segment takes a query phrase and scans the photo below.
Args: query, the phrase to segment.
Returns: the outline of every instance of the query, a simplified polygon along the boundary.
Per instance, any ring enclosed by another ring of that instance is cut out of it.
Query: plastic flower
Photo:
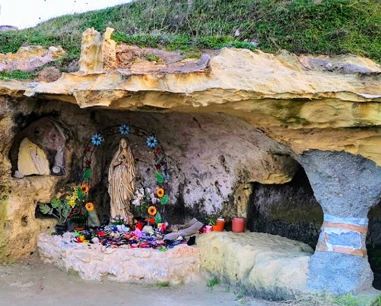
[[[152,216],[154,216],[157,212],[157,210],[155,206],[150,206],[148,209],[148,214]]]
[[[124,124],[123,124],[119,127],[119,131],[121,135],[128,135],[130,132],[130,127],[128,125]]]
[[[73,197],[71,197],[68,202],[69,206],[70,205],[73,209],[76,204],[76,199]]]
[[[159,198],[162,198],[165,194],[165,192],[163,188],[158,188],[157,192],[156,193]]]
[[[149,136],[146,141],[147,146],[150,148],[155,148],[157,146],[158,142],[155,136]]]
[[[71,197],[77,199],[78,199],[78,187],[76,186],[74,187],[73,188],[73,192]]]
[[[90,212],[94,210],[94,204],[91,202],[89,202],[85,204],[85,207],[88,212]]]
[[[91,142],[93,143],[93,145],[97,146],[101,145],[101,144],[103,141],[103,137],[98,133],[94,134],[91,138]]]
[[[90,188],[87,184],[82,184],[81,187],[82,192],[85,194],[87,194]]]

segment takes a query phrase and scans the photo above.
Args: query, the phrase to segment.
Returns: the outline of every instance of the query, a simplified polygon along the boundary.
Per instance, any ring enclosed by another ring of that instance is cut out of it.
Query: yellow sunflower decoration
[[[87,184],[83,184],[81,185],[81,189],[83,193],[83,194],[87,194],[90,188]]]
[[[85,205],[86,210],[89,212],[93,211],[94,209],[94,204],[91,202],[87,202]]]
[[[148,214],[152,216],[156,215],[157,211],[156,207],[154,206],[150,206],[148,209]]]
[[[73,209],[75,205],[76,207],[76,198],[73,196],[69,198],[68,204],[69,204]]]
[[[165,194],[165,192],[163,188],[158,188],[157,192],[156,193],[159,198],[162,198]]]

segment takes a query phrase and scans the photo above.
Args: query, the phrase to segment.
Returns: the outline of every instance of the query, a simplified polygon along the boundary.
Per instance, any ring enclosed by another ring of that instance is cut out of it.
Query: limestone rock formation
[[[2,255],[3,261],[12,261],[19,258],[23,258],[36,251],[36,247],[38,234],[44,232],[53,232],[56,219],[37,219],[35,216],[37,203],[48,203],[55,194],[55,188],[58,181],[58,177],[50,176],[33,176],[20,179],[11,179],[9,189],[11,192],[7,201],[6,214],[1,216],[1,221],[4,225],[4,229],[0,234],[0,241],[4,240],[8,243],[2,246]]]
[[[91,73],[94,72],[101,72],[103,67],[102,66],[102,62],[101,41],[101,37],[100,33],[91,28],[86,30],[82,35],[81,52],[81,57],[79,63],[80,67],[80,71]]]
[[[44,69],[38,74],[37,81],[42,82],[53,82],[59,79],[62,73],[56,68],[54,67],[48,67]]]
[[[296,56],[284,51],[276,55],[232,49],[224,49],[218,54],[211,57],[205,55],[199,61],[170,63],[167,59],[164,64],[134,61],[134,57],[142,55],[144,51],[116,49],[115,64],[109,64],[114,60],[114,56],[108,56],[108,68],[103,69],[103,59],[99,57],[103,45],[110,45],[109,39],[102,39],[99,33],[90,29],[84,37],[81,72],[63,75],[58,81],[50,84],[39,84],[33,88],[29,88],[10,84],[0,84],[0,92],[23,92],[27,96],[51,98],[78,104],[81,108],[97,106],[123,110],[151,109],[156,111],[197,112],[222,112],[238,117],[263,130],[276,140],[285,144],[298,154],[310,149],[333,150],[342,150],[374,160],[377,164],[381,164],[381,158],[375,144],[379,142],[379,133],[374,128],[380,125],[379,106],[381,95],[378,76],[380,68],[372,61],[357,57],[329,57]],[[345,128],[351,128],[351,138],[346,137]],[[83,74],[87,71],[98,74]],[[372,127],[365,131],[362,127]],[[110,70],[112,66],[120,69]]]
[[[116,68],[116,43],[111,38],[111,34],[115,30],[111,28],[107,28],[103,36],[102,36],[92,28],[87,30],[83,34],[82,38],[81,53],[81,57],[79,62],[80,68],[80,72],[85,73],[100,73],[105,70],[108,70]]]
[[[309,260],[313,250],[306,244],[278,236],[261,233],[251,233],[247,232],[244,234],[228,232],[212,232],[205,235],[202,235],[197,238],[197,244],[200,250],[201,262],[201,268],[202,268],[221,278],[225,279],[232,284],[236,285],[240,285],[250,292],[261,292],[270,296],[275,293],[281,288],[283,289],[283,298],[289,297],[300,291],[307,291],[307,276]]]
[[[28,46],[26,47],[20,47],[18,51],[14,54],[10,53],[6,54],[0,54],[0,71],[11,71],[16,70],[27,71],[31,71],[42,66],[47,63],[51,62],[66,55],[66,53],[61,46],[52,46],[47,49],[40,46]]]

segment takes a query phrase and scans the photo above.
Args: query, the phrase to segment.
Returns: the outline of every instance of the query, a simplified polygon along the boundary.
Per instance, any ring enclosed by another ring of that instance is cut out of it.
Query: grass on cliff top
[[[59,44],[68,52],[68,59],[79,58],[80,52],[81,33],[90,26],[103,33],[106,27],[112,27],[116,30],[113,37],[118,43],[124,42],[145,47],[162,47],[172,50],[179,50],[193,54],[201,49],[217,49],[226,46],[254,49],[256,44],[264,52],[274,52],[281,48],[297,54],[304,53],[333,55],[349,53],[368,57],[381,63],[381,1],[339,0],[324,0],[320,1],[304,0],[178,0],[140,0],[134,2],[102,10],[54,18],[30,29],[0,33],[0,53],[15,52],[21,45],[38,45],[47,46]]]

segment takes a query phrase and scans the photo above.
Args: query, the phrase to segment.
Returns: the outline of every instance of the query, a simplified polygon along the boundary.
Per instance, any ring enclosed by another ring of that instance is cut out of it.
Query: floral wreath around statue
[[[91,170],[91,161],[97,147],[102,145],[106,137],[112,136],[117,134],[124,136],[133,135],[144,138],[147,148],[153,152],[154,156],[155,173],[156,185],[150,188],[143,186],[135,189],[135,196],[132,202],[135,216],[143,217],[147,216],[148,223],[152,225],[154,224],[159,225],[163,220],[163,216],[165,209],[165,205],[169,202],[168,189],[169,176],[167,172],[167,165],[166,156],[162,146],[154,134],[132,125],[124,124],[107,128],[93,135],[85,148],[83,160],[83,172]],[[117,216],[111,216],[110,224],[114,225],[128,225],[126,216],[115,215]]]

